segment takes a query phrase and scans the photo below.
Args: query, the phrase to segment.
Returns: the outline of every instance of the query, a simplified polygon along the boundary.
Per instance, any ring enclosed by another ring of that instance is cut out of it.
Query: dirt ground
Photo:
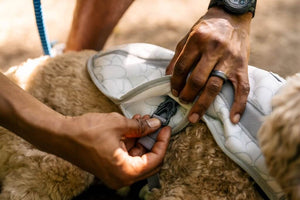
[[[256,15],[252,22],[251,39],[251,54],[249,64],[257,66],[278,73],[284,77],[300,71],[300,5],[299,0],[286,0],[282,1],[266,0],[258,0]],[[105,47],[126,43],[135,42],[145,42],[159,45],[174,50],[177,43],[186,33],[194,22],[205,13],[209,1],[191,0],[139,0],[134,2],[132,6],[127,12],[114,31]],[[12,65],[18,64],[28,58],[34,58],[40,56],[42,52],[34,17],[32,0],[0,0],[0,69],[3,70]],[[65,42],[70,26],[72,18],[72,14],[75,4],[75,0],[43,0],[42,3],[49,37],[52,41]]]

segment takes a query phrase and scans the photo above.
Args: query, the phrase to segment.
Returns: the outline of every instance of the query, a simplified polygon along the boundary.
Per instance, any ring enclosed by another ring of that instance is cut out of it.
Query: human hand
[[[166,74],[172,74],[171,82],[172,92],[173,96],[178,96],[183,103],[187,103],[192,102],[199,96],[195,102],[189,114],[189,122],[196,123],[206,111],[217,95],[221,90],[224,81],[219,77],[210,75],[213,70],[218,70],[224,72],[233,85],[235,93],[235,97],[230,114],[230,118],[233,123],[238,123],[245,108],[249,90],[248,72],[249,44],[249,39],[250,23],[252,16],[251,12],[241,15],[232,15],[217,7],[211,7],[208,11],[192,28],[188,34],[180,41],[176,48],[175,54],[166,70]]]
[[[61,157],[65,159],[87,171],[91,172],[112,188],[117,188],[145,178],[158,172],[161,163],[165,154],[171,133],[170,127],[164,127],[159,134],[156,142],[151,151],[140,156],[130,156],[124,142],[125,138],[130,138],[141,137],[157,130],[161,125],[160,120],[148,117],[150,116],[143,117],[137,116],[133,119],[128,119],[121,115],[116,113],[109,113],[105,114],[95,113],[90,113],[74,117],[67,117],[53,110],[23,90],[13,83],[0,72],[0,125],[12,131],[41,150]]]
[[[124,142],[127,150],[131,156],[141,156],[147,152],[148,150],[141,144],[137,142],[137,139],[139,138],[125,138]],[[142,119],[146,120],[150,119],[150,115],[146,115],[142,117],[141,115],[137,114],[133,116],[133,119]]]
[[[129,185],[136,181],[141,180],[158,172],[167,148],[171,132],[170,127],[166,127],[161,130],[158,136],[157,141],[150,152],[136,156],[132,156],[127,152],[135,148],[134,143],[124,143],[125,138],[134,138],[144,136],[158,129],[161,125],[159,120],[154,118],[135,116],[134,119],[128,119],[121,115],[116,113],[102,114],[95,113],[91,113],[77,117],[67,118],[66,127],[69,133],[63,149],[59,154],[64,158],[84,169],[92,173],[102,180],[105,184],[112,188],[116,189],[126,185]]]

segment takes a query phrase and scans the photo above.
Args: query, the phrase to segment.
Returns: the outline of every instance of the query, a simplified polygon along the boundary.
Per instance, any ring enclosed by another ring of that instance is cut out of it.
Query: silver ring
[[[216,76],[224,80],[225,83],[228,79],[227,75],[223,72],[218,70],[213,70],[210,75],[211,76]]]

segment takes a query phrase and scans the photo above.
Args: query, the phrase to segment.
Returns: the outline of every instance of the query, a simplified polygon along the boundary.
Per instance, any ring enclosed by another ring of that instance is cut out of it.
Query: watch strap
[[[224,0],[211,0],[208,8],[215,7],[215,6],[219,6],[225,9],[225,11],[226,11],[233,14],[243,14],[247,12],[251,12],[252,13],[252,17],[256,16],[255,15],[256,4],[257,0],[251,0],[251,4],[247,11],[245,12],[239,12],[233,9],[228,5],[224,3]]]

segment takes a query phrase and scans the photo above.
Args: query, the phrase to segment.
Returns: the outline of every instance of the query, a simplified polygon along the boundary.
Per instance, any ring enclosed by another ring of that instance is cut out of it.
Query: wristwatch
[[[250,12],[253,14],[253,18],[255,14],[256,2],[258,1],[254,0],[211,0],[209,6],[209,8],[217,6],[224,8],[224,10],[230,13],[237,14],[243,14],[249,12]]]

